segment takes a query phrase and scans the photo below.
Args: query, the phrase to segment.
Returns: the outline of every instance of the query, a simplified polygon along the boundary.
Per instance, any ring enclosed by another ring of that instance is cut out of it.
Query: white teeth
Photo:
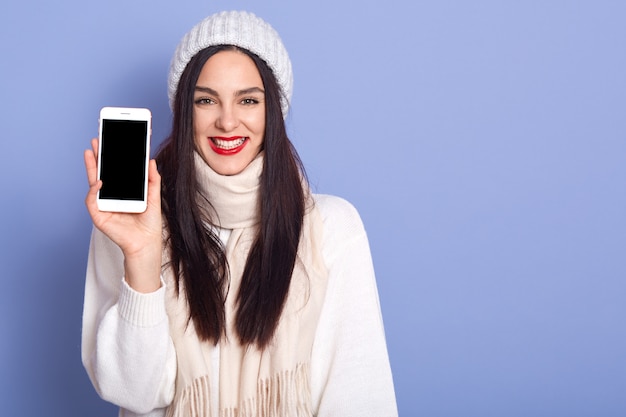
[[[237,147],[242,145],[245,141],[246,139],[247,138],[243,137],[241,138],[236,140],[232,140],[228,141],[216,138],[212,138],[213,141],[216,146],[222,149],[227,149],[225,150],[233,149]]]

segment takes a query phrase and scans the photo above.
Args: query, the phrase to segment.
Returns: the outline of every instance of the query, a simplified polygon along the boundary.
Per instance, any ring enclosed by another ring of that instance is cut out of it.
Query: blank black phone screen
[[[102,127],[102,138],[100,146],[101,158],[100,178],[103,183],[100,192],[100,199],[133,200],[144,200],[145,165],[147,148],[146,138],[148,126],[146,121],[104,119]]]

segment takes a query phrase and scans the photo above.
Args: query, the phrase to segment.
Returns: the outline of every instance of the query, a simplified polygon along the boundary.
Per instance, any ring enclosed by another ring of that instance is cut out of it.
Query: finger
[[[160,186],[161,178],[160,174],[158,171],[157,167],[156,160],[152,159],[149,162],[149,177],[148,175],[149,182],[153,183]]]
[[[86,171],[89,186],[91,187],[97,180],[97,160],[93,150],[85,150],[84,155],[84,160]]]
[[[95,163],[93,152],[88,149],[85,153],[85,162],[89,184],[89,189],[85,201],[85,203],[90,213],[94,213],[98,211],[96,199],[97,199],[97,194],[100,189],[102,185],[102,181],[97,180],[97,169]]]
[[[161,178],[157,168],[156,161],[153,159],[149,161],[148,184],[148,193],[149,199],[152,204],[160,204]]]
[[[92,138],[91,143],[92,149],[97,161],[99,146],[99,142],[97,138]]]
[[[98,207],[97,200],[97,194],[101,186],[101,181],[98,181],[97,183],[90,187],[86,196],[85,201],[85,205],[92,219],[95,225],[97,216],[101,213]]]
[[[86,171],[89,187],[89,189],[85,199],[85,203],[89,212],[93,218],[99,211],[97,205],[97,194],[103,183],[97,179],[97,159],[98,143],[97,139],[91,139],[91,149],[84,152],[84,160]]]

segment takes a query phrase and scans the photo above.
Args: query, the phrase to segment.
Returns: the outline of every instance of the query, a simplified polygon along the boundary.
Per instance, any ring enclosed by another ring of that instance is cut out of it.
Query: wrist
[[[125,279],[128,285],[134,290],[141,293],[149,293],[158,290],[161,286],[160,274],[161,272],[161,249],[160,245],[148,248],[129,254],[125,254],[124,264],[125,274]]]

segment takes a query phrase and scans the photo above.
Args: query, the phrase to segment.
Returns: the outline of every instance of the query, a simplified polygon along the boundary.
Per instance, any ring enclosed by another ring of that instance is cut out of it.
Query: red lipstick
[[[214,152],[220,155],[233,155],[238,153],[245,147],[248,142],[248,138],[243,136],[223,137],[216,136],[218,137],[209,137],[209,143],[211,147]]]

